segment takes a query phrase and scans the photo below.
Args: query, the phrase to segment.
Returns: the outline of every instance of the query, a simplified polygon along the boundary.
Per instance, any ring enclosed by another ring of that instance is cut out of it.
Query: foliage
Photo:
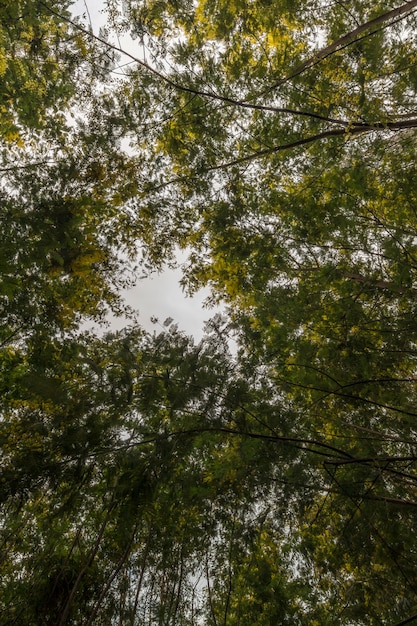
[[[416,0],[397,6],[384,2],[198,0],[108,2],[109,29],[98,36],[69,13],[67,4],[29,0],[0,7],[0,136],[2,144],[1,353],[0,624],[145,624],[150,626],[353,625],[405,624],[417,619],[416,554],[416,267]],[[135,322],[118,333],[101,335],[83,330],[85,320],[105,321],[107,312],[125,313],[119,290],[132,279],[126,267],[142,252],[142,269],[155,271],[174,261],[177,247],[188,251],[182,285],[191,292],[209,285],[213,302],[223,302],[226,315],[213,317],[198,345],[167,320],[163,332],[149,336]],[[114,33],[136,39],[138,54],[124,53]]]

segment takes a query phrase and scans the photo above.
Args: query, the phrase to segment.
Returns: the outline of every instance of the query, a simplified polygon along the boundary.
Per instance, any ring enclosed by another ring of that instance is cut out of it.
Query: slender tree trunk
[[[134,528],[133,532],[125,549],[116,567],[113,571],[108,580],[106,584],[103,588],[98,598],[91,614],[85,626],[90,626],[93,624],[99,610],[100,606],[108,591],[113,581],[116,577],[125,563],[130,553],[131,548],[138,526],[138,522]]]
[[[85,564],[81,569],[73,586],[65,606],[60,620],[58,626],[62,626],[66,623],[71,606],[81,581],[88,567],[92,564],[100,546],[105,530],[110,518],[110,515],[114,507],[114,503],[112,502],[108,509],[99,531],[96,541],[88,559]]]
[[[150,548],[151,532],[150,528],[149,531],[144,550],[144,554],[142,556],[142,564],[138,582],[137,585],[134,604],[133,609],[133,620],[134,620],[138,607],[140,594],[146,567],[146,563]]]

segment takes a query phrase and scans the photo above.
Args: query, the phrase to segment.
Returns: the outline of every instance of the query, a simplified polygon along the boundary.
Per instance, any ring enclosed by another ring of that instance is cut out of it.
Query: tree
[[[58,129],[47,115],[53,106],[46,96],[28,116],[14,95],[13,133],[41,138],[37,153],[26,153],[7,129],[4,133],[4,213],[2,379],[2,585],[0,622],[30,624],[40,618],[50,624],[137,623],[164,626],[245,626],[249,624],[404,624],[416,619],[415,434],[416,331],[415,238],[416,0],[394,7],[388,2],[201,2],[130,2],[110,7],[113,27],[138,37],[145,55],[128,55],[130,67],[119,81],[103,71],[103,60],[123,51],[104,36],[96,36],[59,6],[41,2],[46,29],[74,39],[60,51],[54,66],[68,86],[67,112],[79,117],[73,125],[61,118]],[[157,269],[173,259],[177,245],[190,252],[182,283],[190,292],[208,284],[214,301],[225,302],[228,318],[212,320],[198,346],[167,322],[163,333],[151,337],[135,326],[102,338],[79,331],[85,316],[100,320],[109,306],[118,307],[118,287],[125,279],[120,250],[132,255],[139,241],[149,268]],[[71,98],[75,88],[65,58],[87,70],[81,88],[83,115]],[[33,45],[13,42],[14,32],[3,46],[13,65],[18,49],[31,68]],[[17,34],[24,43],[36,15],[30,2]],[[238,344],[235,356],[230,354],[227,343],[232,334]],[[47,60],[41,75],[53,83]],[[14,69],[6,81],[13,94]]]
[[[54,16],[43,3],[24,0],[13,2],[7,0],[2,5],[0,13],[0,24],[1,68],[2,86],[0,94],[1,118],[0,132],[2,140],[11,144],[18,143],[23,144],[27,139],[27,128],[33,131],[48,128],[56,132],[62,122],[62,112],[75,93],[79,77],[80,55],[83,43],[80,35],[71,31],[66,23]],[[52,2],[51,6],[68,16],[68,9],[70,2]]]
[[[334,446],[337,459],[326,458],[310,467],[311,478],[298,477],[311,488],[309,507],[299,507],[300,544],[292,544],[306,556],[297,558],[314,572],[311,582],[339,620],[378,623],[380,619],[401,620],[414,613],[413,558],[397,544],[398,521],[403,520],[406,535],[415,500],[408,490],[414,484],[415,326],[415,203],[413,185],[415,153],[415,2],[395,7],[386,3],[273,3],[235,3],[161,4],[133,3],[125,23],[149,46],[148,64],[139,63],[131,74],[131,83],[156,92],[148,149],[159,166],[148,189],[148,203],[136,205],[144,233],[164,232],[166,245],[177,244],[191,251],[183,283],[191,290],[210,284],[214,299],[226,301],[250,372],[259,367],[270,382],[280,406],[293,407],[293,436]],[[305,544],[303,526],[311,511],[323,511],[318,524],[309,527]],[[390,584],[398,585],[397,602],[387,606],[383,590]],[[157,259],[161,245],[152,234],[147,238],[150,259]],[[361,552],[363,563],[351,564],[349,555]],[[290,482],[287,468],[279,480]],[[328,535],[329,516],[336,519]],[[342,535],[350,538],[343,549]],[[169,63],[159,64],[162,53]],[[407,599],[400,591],[405,582]]]
[[[79,30],[81,23],[70,24],[67,3],[5,3],[0,12],[0,31],[4,61],[0,140],[2,149],[1,184],[3,246],[0,255],[2,274],[1,306],[4,322],[1,333],[3,347],[33,333],[52,334],[74,328],[85,318],[102,321],[109,309],[118,314],[126,312],[117,291],[131,283],[134,272],[132,259],[136,254],[136,244],[129,235],[129,214],[124,209],[125,200],[136,194],[135,177],[136,165],[121,147],[115,121],[111,95],[103,95],[102,90],[112,85],[112,56],[103,44],[92,40]]]

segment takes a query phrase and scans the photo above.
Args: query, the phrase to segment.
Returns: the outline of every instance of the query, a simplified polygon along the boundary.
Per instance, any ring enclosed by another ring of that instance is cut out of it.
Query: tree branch
[[[341,49],[354,43],[358,36],[372,27],[389,21],[397,17],[405,18],[417,5],[417,0],[411,0],[403,5],[368,21],[348,33],[344,35],[334,42],[323,48],[295,68],[292,73],[281,79],[267,89],[255,97],[260,97],[269,93],[318,63]]]
[[[122,48],[103,39],[87,29],[83,27],[64,15],[60,14],[45,3],[41,1],[39,3],[53,14],[74,27],[74,28],[88,37],[97,41],[109,49],[124,55],[129,58],[141,67],[167,84],[178,91],[222,102],[227,105],[256,110],[306,117],[338,125],[345,127],[349,127],[349,121],[327,117],[322,115],[307,111],[298,110],[286,107],[278,107],[271,105],[265,105],[255,104],[248,101],[237,99],[219,94],[212,91],[206,91],[183,85],[173,80],[146,62],[133,55]]]
[[[394,626],[405,626],[405,625],[417,620],[417,614],[414,615],[393,625]]]
[[[417,128],[417,118],[413,119],[386,123],[380,122],[372,124],[360,123],[354,124],[350,127],[346,129],[337,129],[329,130],[307,137],[301,138],[289,143],[276,146],[259,151],[206,169],[205,172],[225,169],[232,166],[250,162],[259,158],[273,154],[278,152],[295,148],[300,146],[305,145],[331,137],[338,137],[344,136],[348,138],[359,134],[385,130],[396,131],[411,128]],[[174,180],[168,182],[176,182]]]

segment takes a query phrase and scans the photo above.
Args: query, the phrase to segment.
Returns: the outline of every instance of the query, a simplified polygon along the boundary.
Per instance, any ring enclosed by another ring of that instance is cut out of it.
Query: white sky
[[[179,284],[181,269],[172,270],[168,269],[159,274],[153,274],[150,278],[138,280],[136,286],[124,293],[126,303],[138,311],[140,324],[149,332],[158,331],[161,327],[152,323],[149,319],[153,316],[157,318],[161,324],[170,316],[180,329],[194,336],[197,340],[201,338],[205,321],[211,318],[220,308],[210,309],[204,308],[203,303],[208,295],[208,290],[202,290],[191,298],[185,296]],[[103,13],[104,0],[77,0],[71,9],[75,15],[85,15],[87,23],[90,18],[94,33],[98,35],[100,27],[105,25],[106,17]],[[130,53],[140,55],[135,42],[124,38],[123,45]],[[112,328],[117,329],[122,328],[125,324],[125,320],[112,318],[111,323]]]
[[[137,285],[133,288],[125,292],[125,301],[139,312],[139,323],[148,331],[158,331],[162,326],[154,324],[149,320],[152,316],[156,317],[161,325],[168,318],[173,318],[174,322],[178,324],[180,329],[194,336],[196,340],[201,339],[204,323],[213,316],[217,310],[204,308],[204,301],[208,295],[208,291],[202,290],[191,298],[184,295],[179,284],[181,269],[171,270],[167,269],[160,274],[154,274],[152,278],[138,280]],[[115,319],[112,323],[112,327],[116,329],[124,327],[124,321]]]

